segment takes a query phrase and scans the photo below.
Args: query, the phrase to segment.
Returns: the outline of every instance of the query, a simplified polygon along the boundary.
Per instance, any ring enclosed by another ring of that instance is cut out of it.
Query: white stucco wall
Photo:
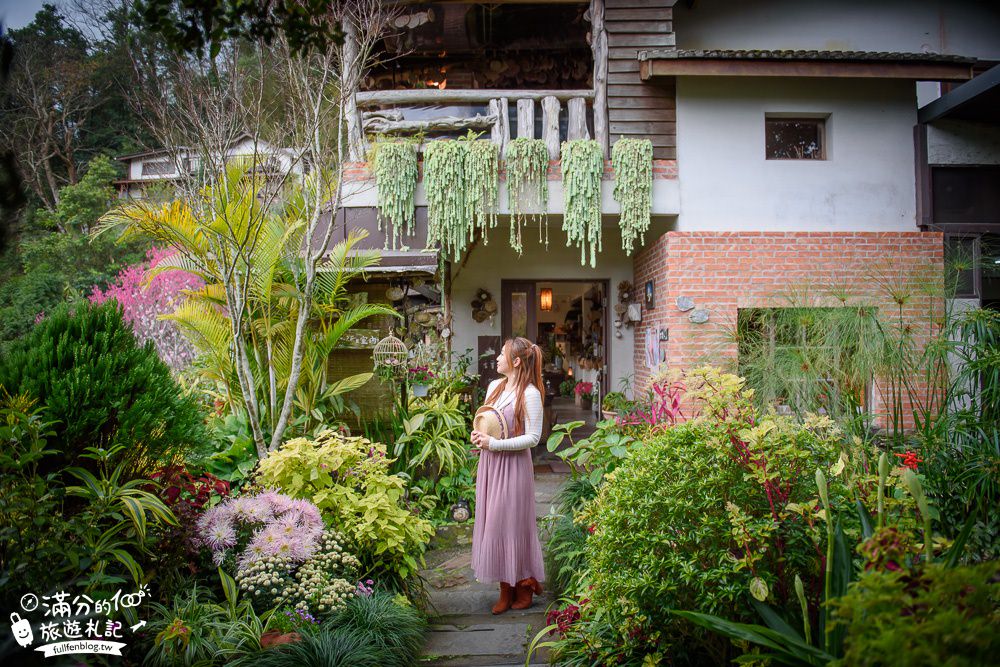
[[[678,156],[681,209],[677,230],[844,231],[911,231],[915,230],[914,147],[912,129],[917,120],[912,82],[888,80],[801,79],[713,77],[677,77]],[[766,160],[764,122],[766,113],[827,114],[827,160]]]
[[[995,165],[1000,164],[1000,127],[994,124],[957,120],[941,120],[927,126],[927,147],[929,164],[950,164]]]
[[[984,0],[842,0],[833,3],[828,0],[697,0],[690,9],[685,3],[677,3],[672,10],[677,47],[684,49],[798,49],[921,52],[943,53],[1000,60],[1000,3]]]
[[[581,266],[579,249],[565,247],[565,236],[561,230],[561,217],[552,216],[549,221],[550,244],[548,251],[538,242],[537,228],[524,231],[524,254],[520,257],[510,248],[506,233],[508,222],[502,219],[487,246],[477,245],[471,252],[463,268],[459,272],[457,263],[452,268],[453,351],[460,354],[470,347],[476,354],[479,336],[501,336],[502,332],[499,311],[493,322],[476,323],[472,318],[470,304],[479,288],[487,288],[500,306],[502,279],[542,280],[551,279],[610,280],[609,314],[613,316],[613,304],[617,302],[617,286],[620,281],[633,279],[633,261],[621,249],[620,235],[617,225],[606,219],[602,232],[604,252],[599,255],[596,269]],[[610,329],[611,357],[611,389],[616,388],[622,378],[633,372],[633,336],[630,329],[624,328],[622,338],[615,338],[613,325]]]

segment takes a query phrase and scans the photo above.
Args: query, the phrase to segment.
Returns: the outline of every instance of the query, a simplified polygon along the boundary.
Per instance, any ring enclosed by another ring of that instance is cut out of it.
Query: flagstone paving
[[[465,525],[448,526],[439,531],[427,556],[427,565],[422,574],[426,580],[432,623],[420,664],[429,667],[498,667],[510,665],[525,666],[528,647],[539,631],[545,627],[545,611],[554,598],[548,591],[535,598],[534,606],[526,610],[512,610],[495,617],[490,611],[498,596],[497,585],[477,582],[470,567],[472,524]],[[543,450],[537,458],[535,468],[536,504],[540,535],[544,540],[545,522],[543,518],[551,512],[555,495],[567,478],[567,470]],[[547,665],[547,653],[543,649],[532,656],[532,665]]]

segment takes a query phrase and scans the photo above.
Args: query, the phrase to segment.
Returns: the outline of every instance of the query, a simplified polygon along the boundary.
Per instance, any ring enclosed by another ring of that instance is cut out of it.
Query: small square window
[[[812,159],[821,160],[826,159],[826,137],[825,126],[826,122],[824,118],[801,118],[767,117],[765,121],[766,147],[766,160],[807,160]]]

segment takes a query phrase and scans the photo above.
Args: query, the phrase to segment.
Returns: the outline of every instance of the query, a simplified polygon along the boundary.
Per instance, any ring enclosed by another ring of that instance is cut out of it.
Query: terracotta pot
[[[284,633],[280,631],[273,630],[262,633],[260,640],[260,645],[262,649],[293,643],[301,641],[301,635],[297,632]]]
[[[581,400],[581,406],[583,409],[588,411],[592,409],[593,405],[592,398],[588,397]]]

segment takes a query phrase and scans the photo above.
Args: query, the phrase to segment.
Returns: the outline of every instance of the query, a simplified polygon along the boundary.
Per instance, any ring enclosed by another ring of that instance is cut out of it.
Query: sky
[[[0,20],[3,24],[5,29],[10,28],[21,28],[31,23],[34,16],[46,1],[46,0],[0,0]],[[62,3],[58,0],[47,0],[50,4],[55,4],[58,8]]]

